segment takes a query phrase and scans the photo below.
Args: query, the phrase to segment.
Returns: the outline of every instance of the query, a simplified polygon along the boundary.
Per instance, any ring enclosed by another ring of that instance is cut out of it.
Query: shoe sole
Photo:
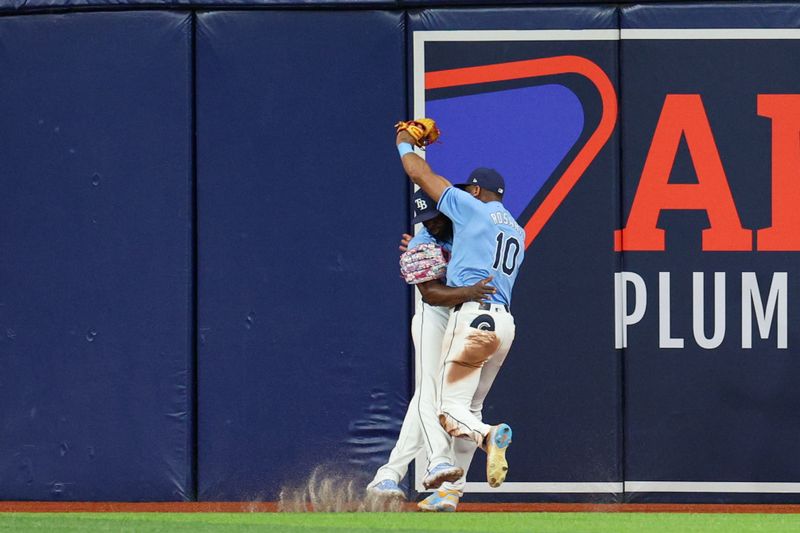
[[[452,495],[448,495],[444,497],[440,497],[438,492],[421,501],[417,505],[418,509],[423,512],[455,512],[458,502],[452,502]]]
[[[406,494],[399,494],[395,492],[368,492],[366,495],[377,500],[406,500]]]
[[[389,491],[367,490],[367,496],[371,498],[378,499],[396,499],[405,501],[406,497],[404,493],[399,491]]]
[[[512,440],[512,429],[506,424],[500,424],[493,432],[492,437],[487,446],[487,479],[490,487],[496,488],[502,485],[506,478],[508,469],[508,463],[505,457],[506,451]]]
[[[464,474],[463,470],[459,467],[454,467],[451,469],[445,470],[440,473],[434,478],[427,478],[423,480],[423,487],[426,489],[437,489],[445,482],[450,482],[452,483],[458,481]]]
[[[455,512],[457,507],[448,505],[446,506],[430,507],[418,505],[419,510],[422,512]]]

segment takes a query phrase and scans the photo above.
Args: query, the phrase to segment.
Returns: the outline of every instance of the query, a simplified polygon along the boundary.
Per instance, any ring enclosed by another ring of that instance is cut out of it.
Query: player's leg
[[[438,350],[439,356],[436,375],[431,379],[431,385],[435,390],[435,397],[433,402],[420,401],[420,418],[426,445],[426,451],[428,455],[428,468],[422,484],[427,488],[438,488],[444,481],[455,481],[463,475],[463,471],[455,465],[454,455],[452,449],[452,439],[442,427],[438,419],[441,392],[440,388],[442,364],[453,348],[454,330],[457,319],[457,313],[450,313],[448,324],[443,336],[443,341]]]
[[[422,370],[419,385],[419,398],[415,406],[418,422],[421,428],[421,435],[423,448],[429,459],[438,448],[451,446],[448,436],[442,432],[440,428],[436,428],[438,398],[439,398],[438,384],[442,357],[442,347],[449,325],[451,311],[447,308],[430,306],[426,304],[422,304],[425,319],[433,324],[425,329],[426,335],[422,347],[423,351],[419,359],[419,365]]]
[[[502,341],[497,351],[483,367],[478,385],[470,407],[472,413],[478,420],[482,419],[482,410],[484,402],[505,360],[513,342],[515,332],[513,319],[509,314],[506,319],[498,318],[497,325]],[[492,427],[484,439],[483,448],[487,455],[487,480],[491,486],[496,487],[504,482],[508,469],[508,465],[505,455],[507,448],[511,441],[511,428],[506,424],[500,424]]]
[[[456,438],[453,444],[455,464],[464,470],[464,475],[456,481],[443,484],[443,488],[452,489],[458,491],[459,496],[463,495],[464,489],[466,482],[466,476],[477,447],[476,443],[472,439]]]
[[[463,470],[463,475],[456,482],[444,482],[439,489],[435,491],[418,504],[419,510],[441,512],[455,512],[459,502],[465,491],[466,477],[472,460],[477,449],[477,445],[472,439],[462,438],[452,439],[453,443],[454,464]],[[481,408],[473,409],[473,413],[478,419],[482,417]]]
[[[425,442],[420,422],[419,411],[420,403],[433,404],[435,400],[434,382],[438,373],[440,346],[449,316],[448,310],[422,304],[412,319],[412,338],[415,348],[415,392],[409,404],[397,442],[390,455],[388,462],[378,469],[374,478],[368,486],[368,491],[393,496],[402,495],[402,491],[397,484],[405,477],[409,465]]]
[[[469,438],[487,451],[487,478],[491,486],[498,486],[504,481],[507,468],[505,449],[510,442],[511,430],[507,425],[491,426],[484,423],[479,415],[484,399],[505,359],[514,337],[513,317],[505,311],[486,313],[464,311],[454,330],[455,347],[445,364],[442,386],[442,402],[440,422],[451,436]]]
[[[514,339],[515,333],[515,327],[511,315],[508,315],[508,319],[498,318],[495,325],[503,330],[499,335],[502,340],[497,350],[484,365],[480,372],[480,376],[477,387],[470,403],[470,411],[475,418],[482,420],[482,411],[485,400],[500,370],[506,359]]]
[[[462,469],[464,473],[456,482],[444,482],[440,488],[433,493],[418,504],[419,508],[424,511],[450,512],[455,511],[460,499],[463,495],[466,482],[466,474],[475,452],[477,448],[475,442],[470,439],[457,438],[453,440],[453,451],[455,459],[455,465]]]
[[[417,400],[418,392],[416,392],[412,398],[403,421],[398,439],[390,454],[388,462],[378,469],[373,479],[367,486],[368,493],[379,496],[406,497],[403,491],[399,486],[400,481],[406,476],[408,465],[417,453],[422,443],[418,417],[414,411],[413,406]]]
[[[478,388],[483,367],[502,344],[497,334],[494,317],[488,313],[462,309],[458,314],[453,333],[453,345],[444,363],[441,378],[441,398],[439,422],[452,437],[464,437],[472,439],[477,445],[481,444],[490,427],[474,416],[470,409],[473,398]],[[478,328],[482,324],[491,324],[487,329]]]

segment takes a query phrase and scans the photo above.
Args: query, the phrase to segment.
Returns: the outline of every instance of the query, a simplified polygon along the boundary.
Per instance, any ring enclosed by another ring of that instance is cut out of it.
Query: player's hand
[[[469,301],[474,301],[482,303],[487,301],[488,297],[496,293],[496,289],[492,286],[488,285],[492,280],[494,276],[490,276],[467,288],[468,289]]]
[[[428,145],[434,143],[439,137],[441,133],[433,119],[429,118],[418,118],[410,121],[402,121],[395,124],[397,134],[396,143],[408,142],[424,149]]]
[[[399,249],[399,251],[403,252],[407,252],[408,246],[412,238],[412,236],[408,234],[403,234],[401,238]]]
[[[398,144],[405,142],[414,145],[417,143],[417,139],[412,136],[409,132],[405,131],[401,131],[397,133],[395,142]]]

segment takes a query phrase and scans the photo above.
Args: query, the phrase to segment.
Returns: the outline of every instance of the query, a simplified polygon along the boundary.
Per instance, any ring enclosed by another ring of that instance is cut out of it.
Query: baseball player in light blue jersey
[[[484,303],[471,302],[455,306],[451,311],[442,350],[438,389],[438,409],[433,412],[422,412],[422,425],[432,444],[428,472],[422,484],[428,488],[436,488],[446,481],[458,480],[463,474],[462,468],[456,465],[451,445],[453,436],[468,439],[487,452],[487,481],[491,487],[499,487],[506,478],[508,465],[505,455],[513,433],[507,424],[488,425],[482,421],[483,402],[508,353],[515,335],[515,324],[510,308],[513,286],[524,258],[525,233],[501,202],[506,189],[502,176],[493,169],[479,168],[473,171],[466,182],[456,186],[434,172],[424,159],[414,153],[412,144],[420,144],[420,131],[424,136],[426,127],[422,122],[399,124],[396,142],[404,169],[408,176],[437,202],[438,209],[452,220],[454,231],[453,249],[447,273],[447,286],[463,286],[492,274],[496,292]]]
[[[430,455],[433,450],[431,441],[425,434],[420,418],[421,408],[432,409],[436,401],[437,379],[439,375],[441,348],[449,317],[451,307],[469,301],[484,301],[493,295],[495,289],[488,285],[492,278],[488,276],[471,285],[457,288],[449,287],[437,279],[416,284],[423,298],[417,304],[411,327],[412,337],[415,348],[415,390],[403,422],[398,440],[390,455],[388,462],[379,468],[367,489],[368,494],[379,497],[406,497],[398,483],[405,477],[409,464],[423,448]],[[436,204],[424,191],[420,190],[413,195],[412,202],[414,213],[413,224],[422,223],[423,227],[412,239],[410,235],[404,235],[401,244],[401,251],[412,251],[424,244],[433,244],[441,247],[449,254],[452,248],[452,222],[436,210]],[[442,487],[447,493],[440,497],[437,492],[419,503],[420,509],[430,511],[455,511],[465,480],[457,480]],[[475,449],[470,443],[464,443],[455,448],[455,461],[463,470],[467,469]]]

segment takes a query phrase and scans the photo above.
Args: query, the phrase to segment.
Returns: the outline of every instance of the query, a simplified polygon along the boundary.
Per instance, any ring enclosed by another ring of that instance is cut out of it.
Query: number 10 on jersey
[[[496,270],[502,268],[502,272],[507,275],[510,275],[515,271],[517,259],[521,248],[518,239],[512,236],[507,238],[504,232],[499,232],[496,239],[497,243],[494,262],[492,268]]]

